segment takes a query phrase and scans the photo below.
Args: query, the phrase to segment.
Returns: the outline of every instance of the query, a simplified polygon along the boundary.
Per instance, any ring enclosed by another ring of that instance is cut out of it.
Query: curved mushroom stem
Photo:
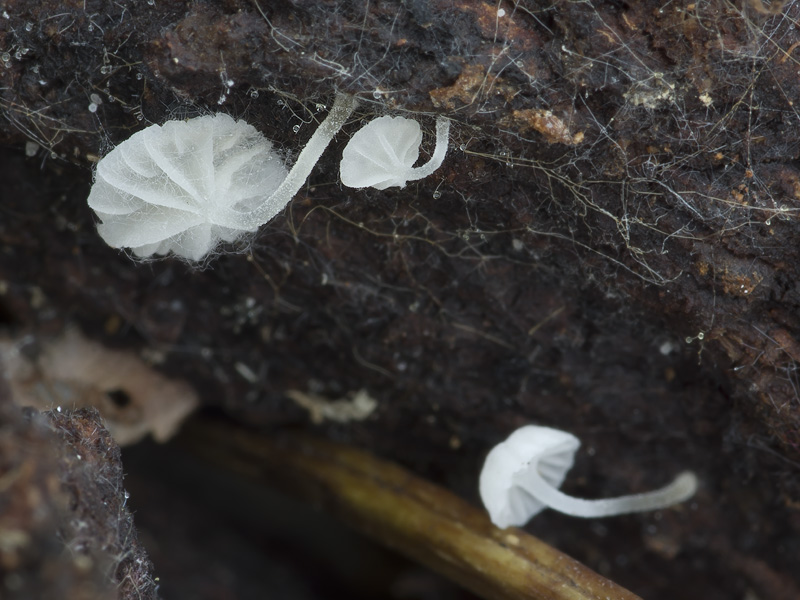
[[[241,229],[254,230],[271,220],[281,212],[305,183],[311,171],[330,142],[359,103],[355,97],[342,93],[337,93],[333,107],[309,140],[286,177],[277,189],[259,207],[248,213],[241,213],[231,210],[227,211],[224,225],[228,225]],[[221,214],[217,217],[222,221]]]
[[[613,498],[593,500],[579,499],[567,495],[552,486],[540,476],[536,469],[532,469],[515,483],[522,489],[547,506],[562,513],[577,517],[592,518],[663,509],[688,499],[694,494],[697,488],[697,479],[694,473],[688,471],[680,473],[673,482],[662,488],[649,492]]]
[[[413,181],[421,179],[430,175],[440,167],[447,153],[449,142],[450,119],[439,115],[436,122],[436,140],[434,152],[429,161],[419,167],[410,169],[408,181]]]

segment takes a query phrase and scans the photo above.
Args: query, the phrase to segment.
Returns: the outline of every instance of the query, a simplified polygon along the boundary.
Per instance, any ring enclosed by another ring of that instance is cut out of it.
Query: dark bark
[[[753,588],[760,597],[794,597],[798,583],[789,572],[800,551],[800,401],[796,368],[800,355],[800,229],[800,152],[799,5],[745,3],[634,3],[316,2],[87,3],[13,1],[0,21],[0,94],[3,185],[0,274],[5,284],[3,318],[46,335],[75,320],[90,335],[127,348],[156,347],[165,358],[163,370],[192,381],[210,403],[259,426],[302,421],[306,414],[283,395],[292,388],[336,399],[364,387],[380,406],[366,423],[329,427],[327,432],[403,462],[472,498],[481,455],[515,427],[531,421],[571,430],[597,455],[578,459],[571,491],[595,497],[656,487],[684,468],[696,469],[704,485],[689,510],[589,524],[544,514],[531,526],[539,535],[647,598],[731,598]],[[172,259],[141,265],[102,244],[85,203],[95,158],[148,123],[222,110],[252,123],[291,157],[297,155],[337,90],[357,94],[365,101],[286,211],[245,244],[197,269]],[[435,113],[454,119],[450,154],[440,172],[403,190],[352,191],[338,185],[337,164],[346,140],[366,119],[387,112],[415,115],[430,133]]]

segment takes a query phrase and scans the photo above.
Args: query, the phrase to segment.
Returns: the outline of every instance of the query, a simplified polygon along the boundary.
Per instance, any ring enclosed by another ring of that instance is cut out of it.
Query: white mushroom
[[[418,180],[428,176],[441,166],[448,148],[450,120],[441,116],[437,119],[436,130],[436,143],[433,154],[428,162],[418,167],[412,167],[418,158],[422,135],[419,123],[415,120],[402,117],[383,116],[373,120],[357,132],[344,149],[340,166],[341,182],[346,186],[356,188],[372,187],[381,191],[390,187],[404,187],[408,181]]]
[[[542,426],[524,426],[511,434],[509,438],[492,449],[487,457],[480,475],[480,495],[493,523],[498,527],[521,526],[546,507],[574,516],[590,518],[661,509],[684,501],[696,493],[697,477],[691,472],[683,472],[669,485],[654,491],[608,499],[588,500],[571,497],[558,490],[574,460],[574,455],[581,443],[575,436],[563,431]]]
[[[221,241],[234,241],[275,217],[301,188],[323,151],[355,107],[356,99],[339,93],[330,113],[313,135],[289,171],[269,141],[251,125],[223,114],[153,125],[134,134],[99,161],[88,203],[101,219],[98,232],[109,245],[119,248],[128,247],[138,256],[172,253],[191,260],[200,260]]]

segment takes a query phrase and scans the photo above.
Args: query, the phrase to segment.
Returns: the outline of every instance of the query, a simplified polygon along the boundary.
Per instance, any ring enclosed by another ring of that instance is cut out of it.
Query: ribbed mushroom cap
[[[113,247],[129,247],[139,256],[173,253],[192,260],[200,260],[221,241],[232,241],[257,228],[240,223],[238,215],[253,210],[274,192],[287,176],[288,170],[270,142],[252,126],[222,113],[150,126],[134,134],[98,162],[95,181],[87,202],[101,220],[98,230],[105,241]]]
[[[340,172],[342,183],[348,187],[359,188],[371,187],[382,190],[392,187],[404,187],[409,179],[412,179],[412,169],[419,156],[419,150],[423,134],[417,121],[401,117],[382,116],[373,120],[355,134],[343,151]]]
[[[479,486],[480,495],[493,523],[499,527],[522,526],[547,506],[525,491],[518,483],[530,469],[535,469],[544,480],[556,489],[560,487],[574,462],[574,456],[581,443],[573,434],[548,427],[529,425],[516,430],[503,442],[497,445],[489,452],[480,475]]]
[[[97,231],[111,247],[130,248],[139,256],[173,253],[189,260],[201,260],[221,241],[232,242],[266,223],[280,213],[304,184],[327,146],[357,105],[354,97],[339,92],[329,113],[308,141],[289,171],[269,140],[250,125],[224,114],[154,125],[134,134],[99,161],[88,203],[101,220]]]

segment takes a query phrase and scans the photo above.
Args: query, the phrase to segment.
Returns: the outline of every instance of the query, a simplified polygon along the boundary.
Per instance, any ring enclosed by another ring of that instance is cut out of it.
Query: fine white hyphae
[[[371,187],[382,190],[392,187],[404,187],[408,181],[418,180],[428,176],[441,166],[446,154],[449,140],[450,120],[444,117],[437,118],[435,149],[431,159],[421,167],[413,168],[414,163],[418,160],[422,134],[419,124],[416,120],[399,117],[384,116],[375,119],[357,132],[344,149],[340,169],[342,183],[348,187],[359,188]]]
[[[487,457],[480,475],[480,495],[492,521],[497,527],[522,526],[542,510],[547,507],[572,516],[591,518],[662,509],[684,501],[691,497],[697,489],[697,478],[692,472],[683,472],[669,485],[654,491],[609,499],[588,500],[571,497],[558,490],[574,461],[574,455],[580,445],[578,438],[566,432],[546,427],[526,426],[514,431],[509,438],[491,450]]]
[[[339,93],[330,113],[312,136],[290,171],[268,140],[251,125],[222,114],[166,123],[162,126],[154,125],[134,134],[99,161],[88,203],[102,221],[97,229],[102,238],[113,248],[130,248],[139,257],[172,253],[191,260],[201,260],[222,241],[231,242],[254,230],[279,214],[302,186],[326,147],[356,106],[356,99]]]

